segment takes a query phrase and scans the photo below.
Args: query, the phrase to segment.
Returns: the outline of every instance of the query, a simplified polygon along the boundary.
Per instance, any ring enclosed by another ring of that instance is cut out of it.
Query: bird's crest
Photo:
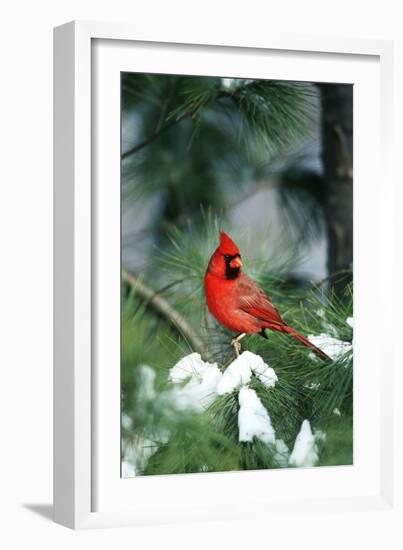
[[[222,253],[225,254],[231,255],[231,256],[240,254],[240,252],[238,247],[234,242],[225,232],[221,231],[220,234],[220,243],[219,248]]]

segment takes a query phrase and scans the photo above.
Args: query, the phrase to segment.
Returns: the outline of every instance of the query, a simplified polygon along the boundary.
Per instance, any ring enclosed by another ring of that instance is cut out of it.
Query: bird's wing
[[[249,314],[259,319],[278,325],[283,325],[284,323],[279,313],[261,287],[254,281],[247,276],[243,274],[238,280],[238,289],[240,302],[240,308]]]

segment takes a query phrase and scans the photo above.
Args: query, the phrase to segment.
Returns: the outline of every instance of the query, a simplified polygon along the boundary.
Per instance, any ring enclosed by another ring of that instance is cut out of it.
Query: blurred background
[[[258,280],[279,308],[286,321],[307,334],[326,334],[343,342],[351,342],[352,331],[346,320],[352,313],[353,206],[353,92],[352,85],[123,73],[121,82],[122,98],[122,372],[122,476],[158,473],[173,473],[277,467],[256,442],[246,447],[237,441],[235,402],[225,402],[202,415],[176,409],[167,397],[170,370],[178,360],[195,351],[224,370],[233,354],[229,344],[231,336],[207,315],[202,282],[208,261],[218,243],[219,228],[228,232],[240,246],[246,272]],[[317,428],[325,429],[331,434],[320,464],[347,464],[352,462],[352,355],[337,358],[344,366],[338,371],[312,362],[307,353],[277,334],[267,344],[252,336],[244,345],[261,356],[283,376],[278,400],[265,396],[284,442],[291,447],[303,418],[310,418]]]
[[[352,85],[317,84],[238,80],[226,78],[188,77],[161,75],[123,74],[122,79],[122,156],[123,220],[122,227],[123,265],[138,273],[146,269],[155,244],[160,243],[171,226],[184,228],[190,219],[193,226],[201,224],[203,210],[211,209],[222,218],[250,233],[250,254],[256,254],[261,241],[265,242],[264,255],[272,256],[280,240],[284,249],[293,250],[293,261],[287,276],[303,284],[334,274],[347,276],[352,264]]]

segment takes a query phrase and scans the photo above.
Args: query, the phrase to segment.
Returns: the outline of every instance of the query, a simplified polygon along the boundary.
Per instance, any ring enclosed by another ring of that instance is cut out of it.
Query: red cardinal
[[[265,337],[265,329],[269,329],[287,333],[312,350],[323,359],[330,359],[325,353],[311,343],[308,339],[284,322],[279,313],[261,287],[241,271],[242,263],[239,248],[226,233],[220,232],[220,243],[210,260],[205,276],[205,286],[207,306],[214,317],[225,327],[238,334],[232,341],[238,356],[240,349],[240,340],[247,334],[261,333]]]

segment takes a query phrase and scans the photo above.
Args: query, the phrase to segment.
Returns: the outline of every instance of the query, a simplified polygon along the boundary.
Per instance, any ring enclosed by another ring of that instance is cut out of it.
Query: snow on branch
[[[234,360],[227,368],[217,386],[217,393],[220,395],[231,392],[240,387],[246,385],[250,382],[253,372],[266,387],[274,387],[278,379],[274,370],[266,364],[260,356],[248,351],[245,351]]]
[[[171,392],[171,396],[175,401],[176,406],[181,410],[192,409],[202,412],[213,402],[217,395],[217,386],[222,376],[221,372],[218,368],[216,363],[213,364],[203,361],[199,353],[192,353],[179,361],[175,366],[170,369],[169,375],[169,379],[178,386]],[[178,385],[184,381],[188,382],[183,387]]]
[[[219,397],[238,390],[238,439],[240,443],[253,442],[255,438],[266,445],[274,463],[279,467],[314,467],[319,460],[318,443],[326,437],[322,431],[312,431],[309,420],[305,419],[297,436],[291,453],[282,439],[277,439],[275,429],[272,424],[269,411],[264,405],[254,389],[248,387],[253,375],[267,388],[274,388],[278,379],[274,370],[266,364],[260,356],[245,350],[222,373],[217,364],[204,361],[198,353],[189,354],[176,363],[169,371],[169,379],[173,384],[173,388],[165,391],[160,395],[160,399],[166,399],[166,403],[178,411],[190,410],[201,414]],[[146,437],[143,441],[133,442],[124,454],[126,462],[124,466],[127,471],[134,467],[135,472],[142,470],[149,458],[159,446],[145,444],[149,442]],[[350,345],[327,334],[309,338],[327,353],[336,357],[341,353],[345,353]],[[146,399],[151,401],[155,396],[154,382],[156,373],[150,367],[142,366],[141,377]],[[170,434],[159,434],[153,440],[167,441]]]
[[[352,351],[352,343],[344,341],[324,333],[317,335],[309,335],[308,340],[313,344],[320,349],[333,360],[337,360],[342,358],[343,356]],[[315,357],[313,353],[311,357]]]
[[[305,419],[302,423],[300,431],[296,438],[293,449],[289,458],[289,465],[297,467],[311,467],[315,466],[319,458],[318,447],[318,442],[325,440],[325,434],[319,430],[313,433],[311,427],[309,420]]]
[[[267,411],[258,397],[255,391],[246,387],[240,389],[238,398],[240,407],[238,415],[239,439],[240,442],[251,442],[256,437],[266,444],[274,444],[276,439],[274,429],[272,426],[270,417]]]

